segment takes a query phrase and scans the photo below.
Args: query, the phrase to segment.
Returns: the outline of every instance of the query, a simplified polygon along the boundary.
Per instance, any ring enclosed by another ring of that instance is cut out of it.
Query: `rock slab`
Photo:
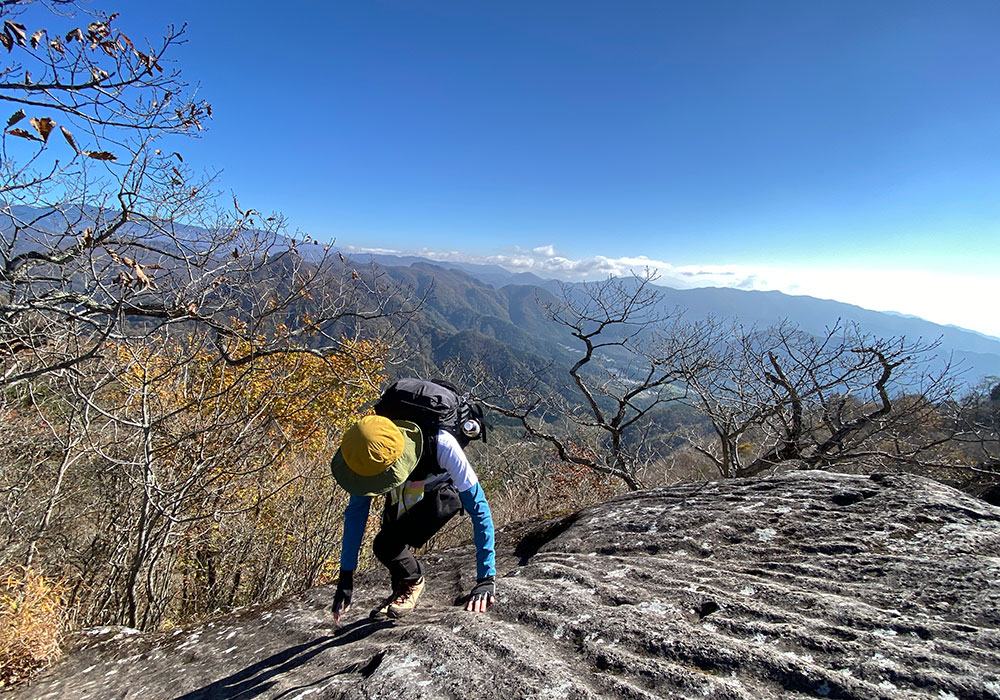
[[[7,695],[18,700],[66,698],[200,700],[266,698],[286,700],[448,698],[580,698],[716,698],[723,699],[800,698],[982,700],[1000,698],[1000,509],[933,481],[912,476],[862,476],[800,471],[764,478],[680,485],[630,494],[560,519],[506,529],[498,538],[499,602],[487,616],[466,614],[455,602],[474,584],[474,554],[470,546],[427,556],[428,588],[419,610],[399,622],[370,622],[366,615],[388,588],[384,574],[377,570],[357,576],[354,608],[338,628],[328,610],[334,590],[322,587],[268,606],[248,608],[200,627],[148,635],[109,630],[83,639],[79,647],[30,686]]]

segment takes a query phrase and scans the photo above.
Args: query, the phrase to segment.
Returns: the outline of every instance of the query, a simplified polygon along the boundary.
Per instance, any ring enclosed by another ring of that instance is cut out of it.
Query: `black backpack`
[[[485,439],[485,424],[481,407],[471,405],[467,395],[460,392],[456,386],[443,380],[425,380],[408,378],[398,380],[385,391],[374,406],[374,413],[391,419],[412,421],[420,427],[426,439],[434,438],[439,430],[445,430],[454,435],[463,449],[471,440]]]

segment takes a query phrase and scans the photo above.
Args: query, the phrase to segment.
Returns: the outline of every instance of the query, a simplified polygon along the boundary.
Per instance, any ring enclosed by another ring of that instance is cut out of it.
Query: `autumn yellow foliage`
[[[63,634],[66,626],[66,613],[62,604],[63,592],[59,584],[33,570],[23,571],[14,570],[6,573],[0,580],[0,688],[10,686],[28,678],[35,672],[49,665],[58,658]]]
[[[176,496],[173,508],[177,520],[164,562],[172,561],[176,605],[166,619],[180,621],[213,610],[266,600],[287,590],[322,583],[336,572],[335,543],[344,503],[329,474],[329,460],[343,431],[359,418],[361,410],[378,396],[387,349],[375,342],[343,341],[339,352],[322,355],[293,350],[265,355],[244,363],[228,363],[193,337],[188,342],[146,347],[123,346],[115,349],[110,397],[118,420],[141,424],[149,419],[148,438],[137,435],[129,448],[118,441],[112,449],[132,449],[129,455],[144,454],[147,473],[154,473],[158,490]],[[229,357],[243,358],[253,351],[248,344],[228,347]]]
[[[330,437],[341,432],[358,418],[357,409],[378,396],[378,387],[385,377],[381,372],[384,366],[386,349],[376,342],[357,341],[344,343],[341,351],[320,356],[311,353],[291,351],[267,355],[238,366],[227,364],[212,350],[175,342],[163,347],[137,349],[126,346],[115,347],[117,375],[123,408],[149,412],[149,404],[154,402],[158,414],[177,422],[210,422],[217,425],[229,425],[234,421],[255,421],[264,426],[270,436],[288,444],[297,452],[317,453],[325,448]],[[251,351],[245,342],[230,350],[238,357]]]

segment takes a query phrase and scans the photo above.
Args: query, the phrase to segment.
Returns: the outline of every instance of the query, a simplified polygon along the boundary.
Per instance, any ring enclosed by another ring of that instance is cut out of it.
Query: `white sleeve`
[[[449,475],[457,491],[461,493],[475,486],[478,482],[478,478],[463,450],[454,436],[446,431],[440,430],[437,437],[437,453],[438,463]]]

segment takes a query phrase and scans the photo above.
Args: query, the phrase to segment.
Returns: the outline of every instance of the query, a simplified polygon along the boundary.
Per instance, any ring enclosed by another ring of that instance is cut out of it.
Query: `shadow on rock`
[[[384,621],[374,622],[367,620],[361,620],[339,630],[332,636],[328,635],[288,648],[225,678],[197,690],[178,696],[173,700],[247,700],[268,692],[276,683],[274,679],[310,662],[317,655],[327,650],[361,640],[381,629],[392,626],[392,622]],[[378,656],[360,668],[349,667],[340,673],[357,672],[367,677],[374,669],[382,659]]]
[[[516,545],[514,551],[515,556],[519,557],[519,565],[523,566],[535,556],[544,545],[554,540],[567,531],[580,517],[579,513],[572,514],[553,520],[534,530],[522,538]]]

